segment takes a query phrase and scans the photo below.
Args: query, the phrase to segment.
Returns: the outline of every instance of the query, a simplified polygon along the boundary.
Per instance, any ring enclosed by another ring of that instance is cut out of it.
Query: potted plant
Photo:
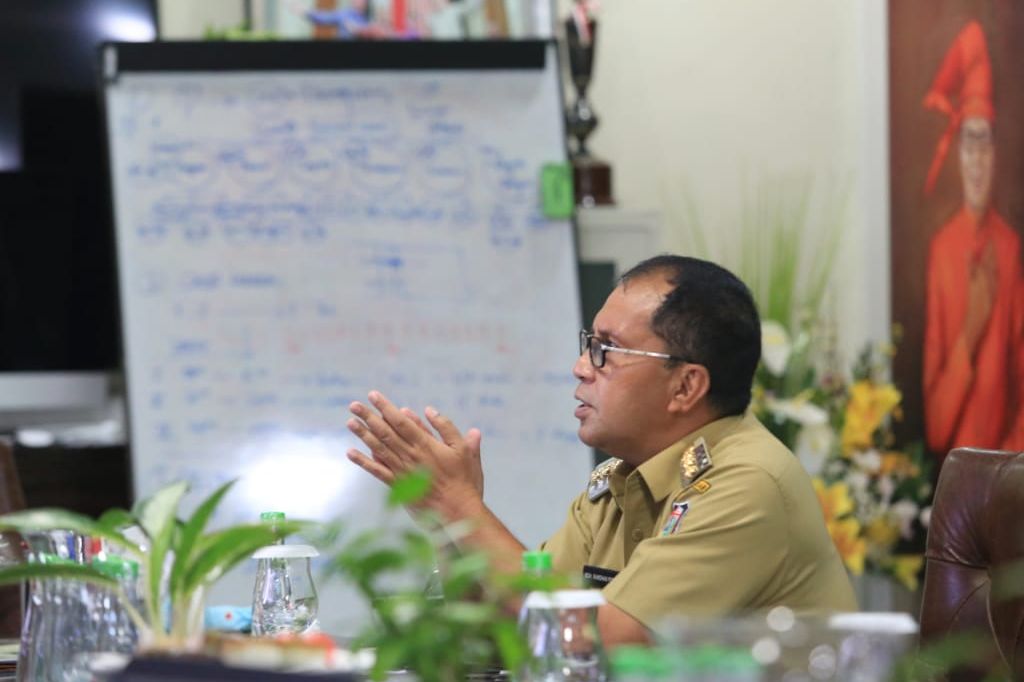
[[[501,577],[494,575],[487,557],[483,553],[457,549],[453,543],[468,530],[465,525],[443,525],[440,520],[415,506],[429,492],[430,478],[428,472],[420,470],[398,477],[390,490],[388,504],[393,513],[402,507],[409,509],[417,522],[417,528],[399,533],[388,531],[385,525],[346,539],[338,523],[325,526],[327,534],[319,543],[332,557],[327,571],[350,582],[372,607],[375,618],[353,642],[353,648],[373,648],[376,662],[369,674],[372,680],[383,680],[390,670],[408,669],[422,682],[461,682],[471,677],[470,673],[499,668],[516,671],[528,652],[515,620],[506,607],[508,596],[534,589],[552,589],[560,585],[556,578],[521,575]]]
[[[91,537],[100,537],[116,545],[126,556],[138,562],[141,570],[141,610],[132,607],[126,598],[122,600],[138,629],[140,648],[147,651],[186,652],[196,650],[201,643],[204,599],[207,588],[229,570],[250,557],[254,551],[298,531],[308,525],[297,521],[274,524],[243,524],[207,532],[207,525],[221,501],[235,483],[231,481],[221,486],[200,504],[187,520],[178,520],[179,504],[188,490],[187,482],[172,483],[136,503],[131,510],[111,509],[95,519],[66,510],[50,508],[25,510],[0,516],[0,530],[13,530],[23,534],[61,530]],[[17,583],[27,579],[69,578],[107,586],[116,591],[122,590],[117,581],[88,565],[70,564],[24,563],[0,569],[0,583]]]

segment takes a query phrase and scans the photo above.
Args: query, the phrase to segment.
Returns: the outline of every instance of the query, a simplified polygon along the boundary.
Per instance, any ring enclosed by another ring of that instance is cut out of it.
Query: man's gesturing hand
[[[346,425],[365,445],[370,452],[369,456],[353,448],[347,454],[350,460],[386,484],[391,485],[397,476],[416,468],[426,468],[432,475],[431,492],[424,503],[451,520],[462,518],[459,510],[463,503],[481,500],[483,493],[483,476],[480,458],[481,432],[472,428],[464,435],[446,418],[429,406],[425,411],[425,417],[437,436],[409,410],[398,408],[377,391],[371,391],[368,395],[372,408],[356,401],[349,406],[354,417]]]

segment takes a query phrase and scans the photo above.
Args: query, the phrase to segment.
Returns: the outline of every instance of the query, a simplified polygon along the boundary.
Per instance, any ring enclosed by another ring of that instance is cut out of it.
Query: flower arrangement
[[[830,534],[848,570],[856,576],[868,571],[890,575],[912,591],[916,589],[922,563],[923,530],[927,527],[932,490],[930,465],[919,442],[901,449],[896,446],[891,424],[900,418],[901,392],[887,379],[893,347],[866,347],[854,364],[848,378],[835,366],[834,353],[827,352],[830,337],[812,323],[803,323],[792,337],[781,323],[767,320],[763,325],[763,360],[755,381],[754,408],[763,423],[796,453],[813,479]]]

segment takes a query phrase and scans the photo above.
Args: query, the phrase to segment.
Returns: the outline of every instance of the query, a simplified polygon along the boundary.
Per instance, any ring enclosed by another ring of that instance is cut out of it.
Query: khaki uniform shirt
[[[809,477],[797,458],[750,413],[714,421],[635,468],[616,458],[595,469],[589,489],[574,500],[564,526],[542,547],[553,554],[554,570],[574,577],[582,572],[615,575],[603,590],[605,599],[650,628],[672,614],[716,615],[741,610],[757,610],[782,605],[801,611],[852,611],[857,609],[849,578],[826,529],[822,512]]]

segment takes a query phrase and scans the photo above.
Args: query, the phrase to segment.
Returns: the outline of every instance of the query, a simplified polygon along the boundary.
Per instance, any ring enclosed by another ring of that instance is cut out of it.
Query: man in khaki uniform
[[[543,547],[553,554],[557,571],[575,574],[583,567],[584,576],[595,586],[603,586],[606,599],[642,623],[652,627],[669,614],[713,615],[783,605],[798,610],[857,610],[846,572],[822,521],[818,500],[799,461],[749,413],[715,420],[635,468],[615,458],[594,471],[591,486],[572,503],[567,522]],[[685,463],[707,452],[706,464],[691,478],[682,470]]]
[[[659,255],[628,271],[594,319],[594,332],[581,332],[581,354],[574,367],[580,440],[617,458],[596,469],[586,490],[572,505],[567,522],[547,544],[558,569],[603,585],[607,604],[599,609],[597,624],[608,644],[649,640],[649,629],[665,616],[688,613],[713,614],[783,605],[802,610],[854,610],[856,606],[846,573],[829,538],[811,484],[795,457],[748,413],[753,375],[760,357],[760,323],[749,290],[729,272],[704,260]],[[410,411],[398,409],[378,392],[370,392],[371,407],[353,402],[348,426],[373,455],[350,450],[348,458],[385,483],[413,467],[426,466],[434,473],[428,505],[449,521],[473,520],[473,530],[464,542],[488,553],[497,571],[516,572],[523,546],[484,504],[479,430],[462,433],[430,407],[424,413],[437,438]]]

